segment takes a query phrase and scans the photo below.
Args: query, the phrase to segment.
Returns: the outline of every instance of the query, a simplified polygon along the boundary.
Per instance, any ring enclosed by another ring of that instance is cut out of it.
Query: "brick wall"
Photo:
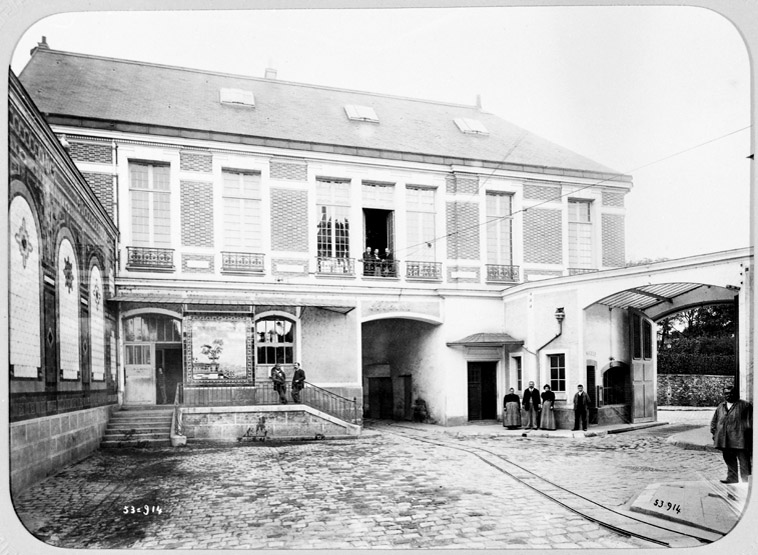
[[[112,176],[108,174],[87,172],[82,172],[82,174],[111,219],[114,220],[113,207],[113,180]]]
[[[562,264],[562,214],[560,210],[533,208],[525,211],[524,216],[524,263],[558,264]]]
[[[270,177],[273,179],[307,181],[307,164],[303,161],[294,161],[273,159],[270,163]]]
[[[204,182],[181,181],[181,233],[183,246],[213,247],[213,184]]]
[[[447,241],[447,258],[452,259],[467,259],[478,260],[480,256],[479,241],[479,207],[478,203],[460,202],[448,202],[446,215],[448,236]]]
[[[208,153],[192,152],[182,151],[180,154],[180,169],[183,171],[212,172],[212,155]]]
[[[271,189],[271,226],[272,250],[279,251],[308,252],[308,191],[296,191],[280,189]]]
[[[560,201],[560,196],[562,192],[560,184],[539,184],[526,182],[524,185],[524,198],[526,199],[547,201],[552,200]]]
[[[625,265],[625,216],[617,214],[602,214],[601,223],[602,227],[601,231],[602,235],[602,266],[621,267]]]
[[[95,143],[88,143],[69,141],[70,146],[69,153],[72,159],[78,161],[100,163],[112,163],[112,154],[113,152],[111,144]]]
[[[682,406],[715,407],[723,400],[722,390],[725,385],[731,385],[735,383],[734,376],[701,375],[665,374],[657,374],[657,405],[662,406]]]

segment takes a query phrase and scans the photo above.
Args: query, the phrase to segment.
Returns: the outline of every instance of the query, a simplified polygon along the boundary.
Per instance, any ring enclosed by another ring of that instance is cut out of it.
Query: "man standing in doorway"
[[[304,370],[301,368],[300,363],[295,362],[294,367],[294,372],[291,387],[291,392],[292,398],[294,403],[300,403],[300,393],[304,386],[305,378],[306,378]]]
[[[580,422],[581,419],[582,431],[587,431],[587,423],[590,400],[588,394],[584,392],[582,385],[577,385],[577,392],[574,396],[573,402],[574,406],[574,424],[573,431],[578,431]]]
[[[752,404],[740,399],[734,387],[727,386],[722,390],[725,400],[718,405],[711,422],[711,432],[714,442],[714,447],[722,451],[723,458],[727,466],[727,477],[722,483],[732,484],[738,482],[738,473],[742,482],[747,482],[751,474],[752,434]]]
[[[281,404],[287,404],[286,393],[286,376],[284,372],[277,363],[272,370],[271,376],[273,383],[273,388],[276,393],[278,393]]]
[[[161,399],[159,404],[166,404],[167,402],[166,379],[162,367],[157,368],[157,383],[158,389]]]
[[[523,407],[527,414],[525,430],[537,429],[539,425],[538,418],[538,413],[540,409],[540,405],[541,399],[539,391],[534,386],[534,382],[530,380],[528,388],[523,392]]]

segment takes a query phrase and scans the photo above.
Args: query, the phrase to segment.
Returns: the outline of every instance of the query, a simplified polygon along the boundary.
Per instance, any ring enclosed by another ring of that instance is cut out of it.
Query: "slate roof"
[[[535,135],[494,115],[480,111],[477,107],[451,104],[289,82],[273,79],[249,77],[58,51],[38,47],[19,78],[43,114],[189,130],[369,149],[532,166],[614,174],[618,172]],[[255,108],[225,105],[219,101],[220,88],[250,89],[255,97]],[[373,107],[380,123],[352,121],[347,118],[344,107],[349,104]],[[485,136],[463,134],[456,125],[453,118],[471,118],[481,121],[490,133]]]

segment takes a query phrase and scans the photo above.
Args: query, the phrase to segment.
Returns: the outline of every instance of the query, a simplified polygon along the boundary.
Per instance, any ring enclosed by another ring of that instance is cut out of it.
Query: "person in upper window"
[[[364,271],[364,275],[374,275],[374,271],[376,263],[374,255],[373,250],[370,246],[367,246],[363,254]]]
[[[711,421],[710,430],[713,437],[714,447],[722,451],[723,458],[727,466],[727,477],[720,482],[728,484],[737,483],[740,476],[742,482],[747,482],[751,474],[752,462],[752,403],[739,399],[738,394],[734,387],[728,386],[723,389],[724,401],[718,405]]]

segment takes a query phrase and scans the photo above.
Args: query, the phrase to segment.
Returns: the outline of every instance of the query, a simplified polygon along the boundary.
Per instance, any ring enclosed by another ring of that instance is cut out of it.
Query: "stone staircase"
[[[120,410],[113,413],[110,418],[101,444],[102,448],[170,446],[170,433],[173,414],[173,407],[157,406],[125,406]]]

